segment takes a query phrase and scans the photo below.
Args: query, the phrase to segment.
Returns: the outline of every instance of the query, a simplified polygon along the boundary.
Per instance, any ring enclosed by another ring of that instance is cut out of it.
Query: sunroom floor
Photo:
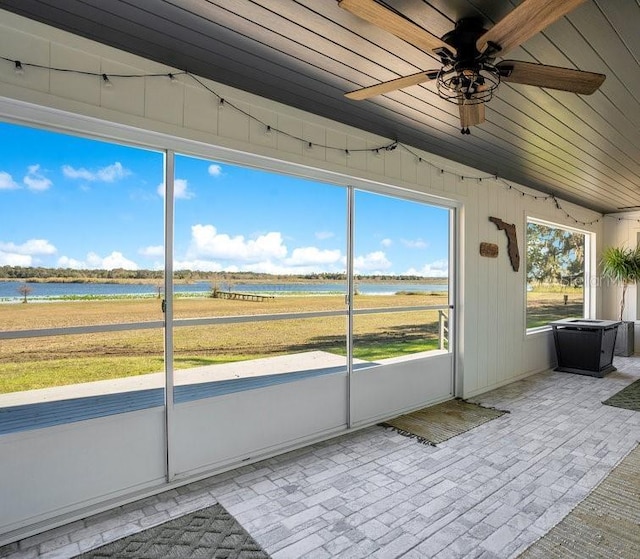
[[[258,463],[249,465],[81,520],[0,548],[1,558],[66,558],[219,501],[274,559],[348,557],[401,558],[514,558],[563,519],[640,441],[640,413],[603,405],[602,401],[640,377],[640,359],[615,358],[618,371],[601,378],[547,371],[495,390],[473,399],[483,404],[512,412],[432,448],[376,425]]]

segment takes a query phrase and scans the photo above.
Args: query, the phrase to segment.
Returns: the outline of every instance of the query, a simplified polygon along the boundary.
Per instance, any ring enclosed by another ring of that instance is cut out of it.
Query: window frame
[[[121,124],[5,100],[0,100],[0,120],[7,123],[100,142],[157,152],[164,155],[164,165],[167,190],[164,200],[173,200],[172,185],[175,177],[174,160],[175,155],[198,158],[332,185],[352,192],[356,189],[397,199],[433,206],[449,212],[449,285],[447,303],[443,305],[423,306],[375,310],[371,309],[351,310],[352,314],[390,313],[404,311],[427,311],[445,309],[449,310],[449,346],[447,352],[456,356],[455,338],[457,333],[454,302],[458,296],[459,269],[458,264],[462,259],[455,244],[455,234],[460,229],[459,210],[464,207],[461,202],[432,194],[403,188],[392,181],[383,183],[318,167],[311,167],[283,159],[274,159],[254,153],[240,151],[217,145],[202,144],[183,137],[176,137],[153,131],[137,129]],[[173,332],[175,327],[223,322],[220,318],[174,319],[171,302],[165,306],[164,320],[135,323],[100,324],[89,326],[53,328],[0,332],[0,339],[24,338],[145,329],[160,329],[171,323],[172,328],[166,328],[165,346],[169,350],[165,357],[165,402],[166,424],[170,427],[173,402]],[[171,299],[168,294],[173,294],[173,244],[165,239],[165,278],[164,291],[167,302]],[[165,204],[164,214],[165,226],[173,226],[174,204]],[[275,320],[282,318],[266,316],[258,318],[252,316],[250,321]],[[349,315],[349,310],[330,311],[332,315]],[[347,356],[349,372],[352,366],[352,356]],[[173,239],[173,233],[166,230],[164,234]],[[167,428],[167,437],[171,437],[171,430]],[[296,318],[295,312],[286,318]],[[452,378],[457,373],[454,364]],[[313,318],[305,313],[304,318]]]
[[[594,232],[540,218],[534,217],[530,215],[525,215],[524,232],[524,257],[525,263],[523,278],[524,308],[524,328],[526,336],[538,334],[539,333],[549,332],[553,329],[548,323],[544,325],[531,328],[527,327],[528,307],[528,279],[527,275],[528,257],[528,224],[532,223],[561,230],[584,235],[584,258],[583,281],[583,312],[581,318],[590,319],[594,318],[595,300],[595,291],[591,281],[592,272],[595,268],[595,234]]]

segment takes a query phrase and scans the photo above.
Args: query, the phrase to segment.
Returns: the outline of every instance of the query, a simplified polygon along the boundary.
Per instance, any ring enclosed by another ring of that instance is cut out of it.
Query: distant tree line
[[[54,268],[38,267],[8,266],[0,266],[0,278],[5,279],[25,280],[26,279],[57,279],[72,280],[105,279],[163,279],[163,272],[155,270],[127,270],[120,268],[110,270],[100,269],[89,269]]]
[[[21,281],[28,280],[50,281],[58,280],[72,282],[85,282],[99,280],[143,280],[158,281],[163,279],[165,273],[161,270],[129,270],[121,268],[109,269],[85,269],[9,266],[0,266],[0,279]],[[210,272],[194,270],[175,270],[174,279],[186,281],[271,281],[311,280],[320,281],[327,281],[346,280],[346,272],[327,272],[296,275],[249,272]],[[415,275],[389,275],[377,274],[369,275],[357,274],[355,280],[382,281],[398,280],[403,281],[417,281],[446,282],[448,278],[427,278]]]
[[[354,274],[354,280],[383,281],[391,281],[395,280],[402,281],[423,281],[428,280],[434,283],[446,283],[449,279],[445,277],[428,277],[416,275],[402,275],[380,274],[373,274],[369,275],[361,274]],[[321,280],[325,281],[336,280],[346,280],[346,273],[313,273],[311,274],[306,274],[298,277],[307,280]]]

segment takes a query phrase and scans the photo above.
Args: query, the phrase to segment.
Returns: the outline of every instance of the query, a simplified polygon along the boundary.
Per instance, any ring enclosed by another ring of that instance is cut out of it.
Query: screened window
[[[526,328],[531,329],[543,327],[553,321],[568,318],[582,318],[586,316],[585,301],[585,292],[586,262],[588,262],[588,236],[583,232],[564,228],[553,224],[529,219],[527,223],[526,239],[527,259]]]

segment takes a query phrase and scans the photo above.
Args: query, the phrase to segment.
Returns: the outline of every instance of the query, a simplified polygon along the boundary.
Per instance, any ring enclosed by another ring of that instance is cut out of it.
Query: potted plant
[[[607,247],[603,252],[601,260],[602,273],[603,277],[622,285],[622,294],[620,304],[620,312],[619,319],[622,323],[619,327],[616,342],[615,355],[630,356],[634,354],[634,321],[623,321],[623,317],[626,301],[627,286],[637,283],[640,279],[640,245],[634,248],[620,247]]]

